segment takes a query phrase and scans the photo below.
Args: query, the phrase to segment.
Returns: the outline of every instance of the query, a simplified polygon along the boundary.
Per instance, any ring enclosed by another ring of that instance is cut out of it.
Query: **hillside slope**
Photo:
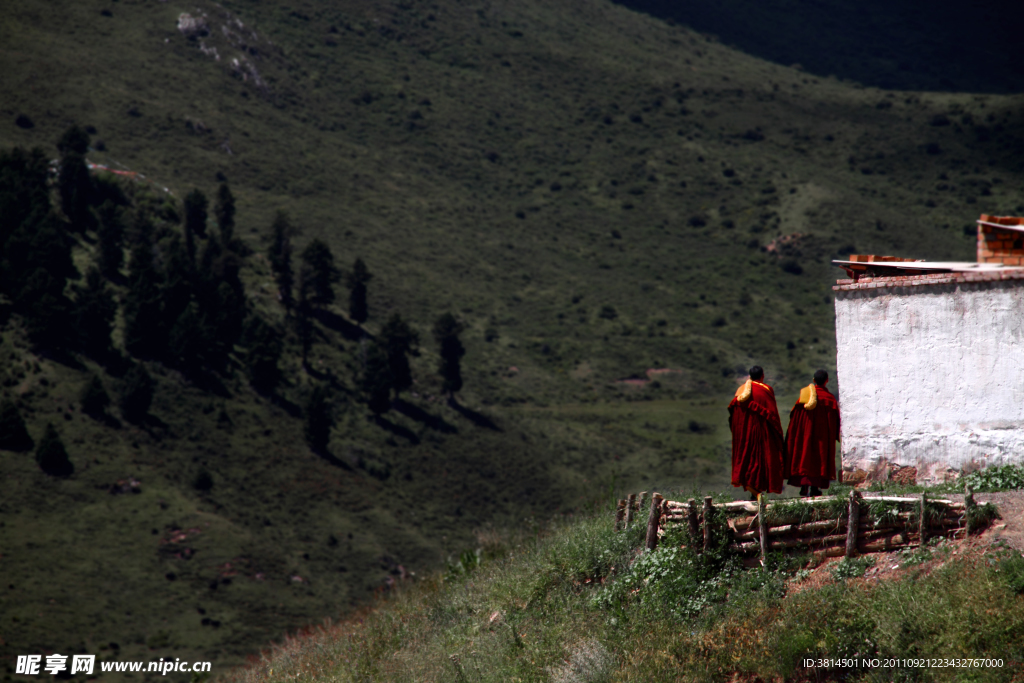
[[[303,230],[297,245],[323,238],[344,266],[361,256],[371,269],[369,332],[374,333],[395,310],[419,328],[425,352],[413,362],[415,392],[379,421],[370,418],[354,382],[363,358],[340,305],[320,326],[307,373],[290,338],[281,402],[261,397],[234,371],[218,396],[156,363],[155,424],[105,426],[80,414],[75,398],[93,370],[114,388],[119,381],[88,360],[70,364],[29,350],[16,317],[3,329],[4,397],[17,400],[37,441],[48,421],[60,427],[77,473],[67,480],[47,478],[26,455],[2,452],[0,467],[12,493],[1,501],[4,593],[3,657],[36,650],[105,650],[124,660],[173,653],[229,665],[286,630],[345,611],[403,570],[421,571],[476,543],[474,526],[519,524],[624,487],[724,483],[724,404],[746,366],[761,363],[785,407],[816,366],[835,366],[830,257],[855,251],[943,259],[973,259],[975,214],[1020,212],[1024,123],[1019,97],[885,92],[818,78],[751,58],[697,34],[603,2],[466,2],[416,6],[403,2],[189,3],[122,0],[106,3],[21,3],[0,17],[0,148],[40,146],[47,151],[72,122],[96,127],[89,161],[144,174],[143,182],[179,201],[193,188],[211,191],[225,177],[238,199],[238,232],[254,251],[241,272],[253,308],[284,326],[262,240],[276,211],[284,209]],[[455,407],[442,400],[430,327],[447,310],[466,322],[465,386]],[[305,448],[299,408],[317,381],[330,382],[339,396],[328,461]],[[141,494],[110,495],[112,483],[137,477]],[[183,11],[200,20],[191,38],[176,28]],[[95,249],[87,234],[76,246],[76,260],[86,263]],[[212,489],[195,488],[202,471],[212,478]]]

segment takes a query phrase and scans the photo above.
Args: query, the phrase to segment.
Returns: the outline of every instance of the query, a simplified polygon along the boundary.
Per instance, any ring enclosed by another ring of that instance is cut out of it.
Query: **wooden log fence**
[[[710,550],[720,539],[727,538],[726,548],[743,555],[758,556],[763,565],[768,553],[777,550],[809,550],[831,556],[853,557],[859,553],[877,552],[921,545],[930,537],[961,537],[974,530],[970,526],[976,504],[969,489],[964,503],[921,496],[889,496],[863,497],[854,489],[847,498],[827,497],[765,501],[740,501],[715,504],[709,496],[699,502],[691,498],[687,501],[666,500],[660,493],[652,493],[648,506],[646,491],[619,501],[616,510],[616,530],[627,528],[633,523],[633,512],[647,511],[646,549],[653,550],[671,525],[684,525],[698,552]]]

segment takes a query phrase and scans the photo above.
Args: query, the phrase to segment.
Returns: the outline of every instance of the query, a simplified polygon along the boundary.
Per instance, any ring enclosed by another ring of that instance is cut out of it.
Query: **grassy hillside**
[[[369,333],[397,310],[420,331],[425,351],[414,363],[414,394],[377,421],[360,401],[354,382],[363,354],[340,305],[320,325],[307,373],[290,337],[280,401],[259,396],[233,365],[216,394],[153,362],[157,388],[151,424],[114,426],[83,416],[75,401],[91,370],[114,391],[121,381],[87,360],[59,360],[30,350],[16,315],[3,330],[4,397],[17,400],[37,442],[47,421],[58,425],[77,472],[67,480],[52,480],[25,454],[0,453],[6,493],[0,504],[4,593],[0,593],[0,655],[71,649],[137,659],[171,654],[230,665],[279,634],[357,605],[403,570],[422,572],[476,543],[474,528],[524,524],[618,490],[725,482],[725,404],[746,366],[763,364],[785,408],[816,367],[835,368],[831,257],[855,251],[971,261],[976,214],[1021,212],[1024,129],[1020,97],[887,92],[824,79],[754,59],[695,33],[603,2],[323,3],[181,3],[120,0],[94,3],[21,3],[0,15],[0,148],[39,146],[53,154],[55,141],[72,122],[96,128],[89,161],[142,173],[142,184],[179,202],[195,186],[209,193],[226,177],[238,199],[238,231],[254,252],[241,271],[253,309],[284,325],[267,261],[265,235],[276,210],[286,210],[302,229],[297,246],[322,238],[345,266],[361,256],[371,269]],[[430,326],[446,310],[466,323],[465,387],[455,407],[442,400]],[[299,408],[316,381],[333,386],[338,418],[326,460],[305,448]],[[187,37],[175,27],[182,11],[206,22],[206,35]],[[75,247],[80,269],[96,249],[88,234]],[[141,493],[109,494],[112,483],[137,478]],[[213,488],[194,486],[204,471]]]
[[[643,552],[643,524],[614,534],[610,507],[598,517],[584,515],[537,538],[516,543],[508,556],[405,589],[359,618],[324,626],[280,645],[226,680],[262,683],[273,681],[497,681],[583,683],[610,681],[893,681],[1012,681],[1020,677],[1024,564],[1019,551],[995,544],[943,541],[925,547],[827,563],[773,552],[767,568],[745,569],[713,549],[701,555],[677,544],[681,537],[671,530],[654,553]],[[944,661],[967,658],[994,661],[951,664]],[[830,660],[830,664],[807,667],[805,661]]]

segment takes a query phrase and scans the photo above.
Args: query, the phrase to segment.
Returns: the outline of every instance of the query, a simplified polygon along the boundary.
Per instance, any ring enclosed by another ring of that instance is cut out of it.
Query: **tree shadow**
[[[348,463],[331,453],[328,449],[324,448],[325,449],[312,449],[315,454],[333,466],[339,467],[345,470],[349,471],[353,470],[352,466]]]
[[[297,405],[286,398],[276,393],[275,393],[268,396],[269,400],[276,406],[285,411],[290,417],[298,419],[302,417],[302,409]]]
[[[357,341],[364,337],[368,337],[372,339],[373,335],[361,327],[352,323],[343,317],[325,309],[315,309],[312,316],[325,327],[341,334],[347,339],[351,341]]]
[[[476,426],[499,432],[503,431],[492,419],[485,415],[459,404],[454,397],[450,397],[448,401],[448,405],[465,418],[469,420]]]
[[[418,406],[411,404],[400,398],[396,398],[392,403],[392,408],[401,414],[425,425],[426,427],[442,433],[449,434],[458,433],[458,429],[446,421],[441,417],[429,413]]]
[[[411,443],[415,445],[420,443],[419,437],[409,429],[394,423],[379,415],[375,415],[374,420],[375,424],[397,436],[407,439]]]

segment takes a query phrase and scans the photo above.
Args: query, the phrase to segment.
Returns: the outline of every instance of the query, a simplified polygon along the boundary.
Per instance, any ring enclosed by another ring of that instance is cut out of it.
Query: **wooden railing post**
[[[919,542],[921,546],[925,545],[927,538],[926,506],[926,500],[927,496],[926,492],[922,492],[920,506],[920,515],[918,533],[919,531]]]
[[[856,490],[851,490],[848,508],[848,525],[846,542],[845,557],[850,558],[854,557],[857,551],[857,543],[860,507],[858,498],[858,494]]]
[[[658,541],[658,532],[660,523],[661,511],[663,497],[658,493],[653,493],[651,502],[647,530],[646,545],[647,551],[652,551],[657,547]]]
[[[636,498],[636,494],[629,494],[628,499],[625,516],[625,523],[626,529],[630,527],[632,523]]]
[[[769,531],[766,516],[766,504],[764,501],[763,494],[758,494],[757,500],[758,508],[758,514],[759,534],[761,558],[761,566],[767,568],[767,554],[769,550],[769,542],[768,535]]]
[[[647,491],[642,491],[639,495],[637,501],[636,508],[637,514],[641,513],[646,508],[648,493]]]
[[[713,512],[712,497],[706,496],[703,503],[703,548],[705,551],[709,550],[712,544],[712,522]]]
[[[692,498],[688,500],[687,508],[687,519],[691,540],[691,544],[699,553],[702,547],[697,543],[700,536],[700,532],[696,504],[696,500]]]
[[[623,528],[623,523],[625,515],[626,499],[620,499],[617,504],[616,508],[615,523],[615,531],[617,532]]]

